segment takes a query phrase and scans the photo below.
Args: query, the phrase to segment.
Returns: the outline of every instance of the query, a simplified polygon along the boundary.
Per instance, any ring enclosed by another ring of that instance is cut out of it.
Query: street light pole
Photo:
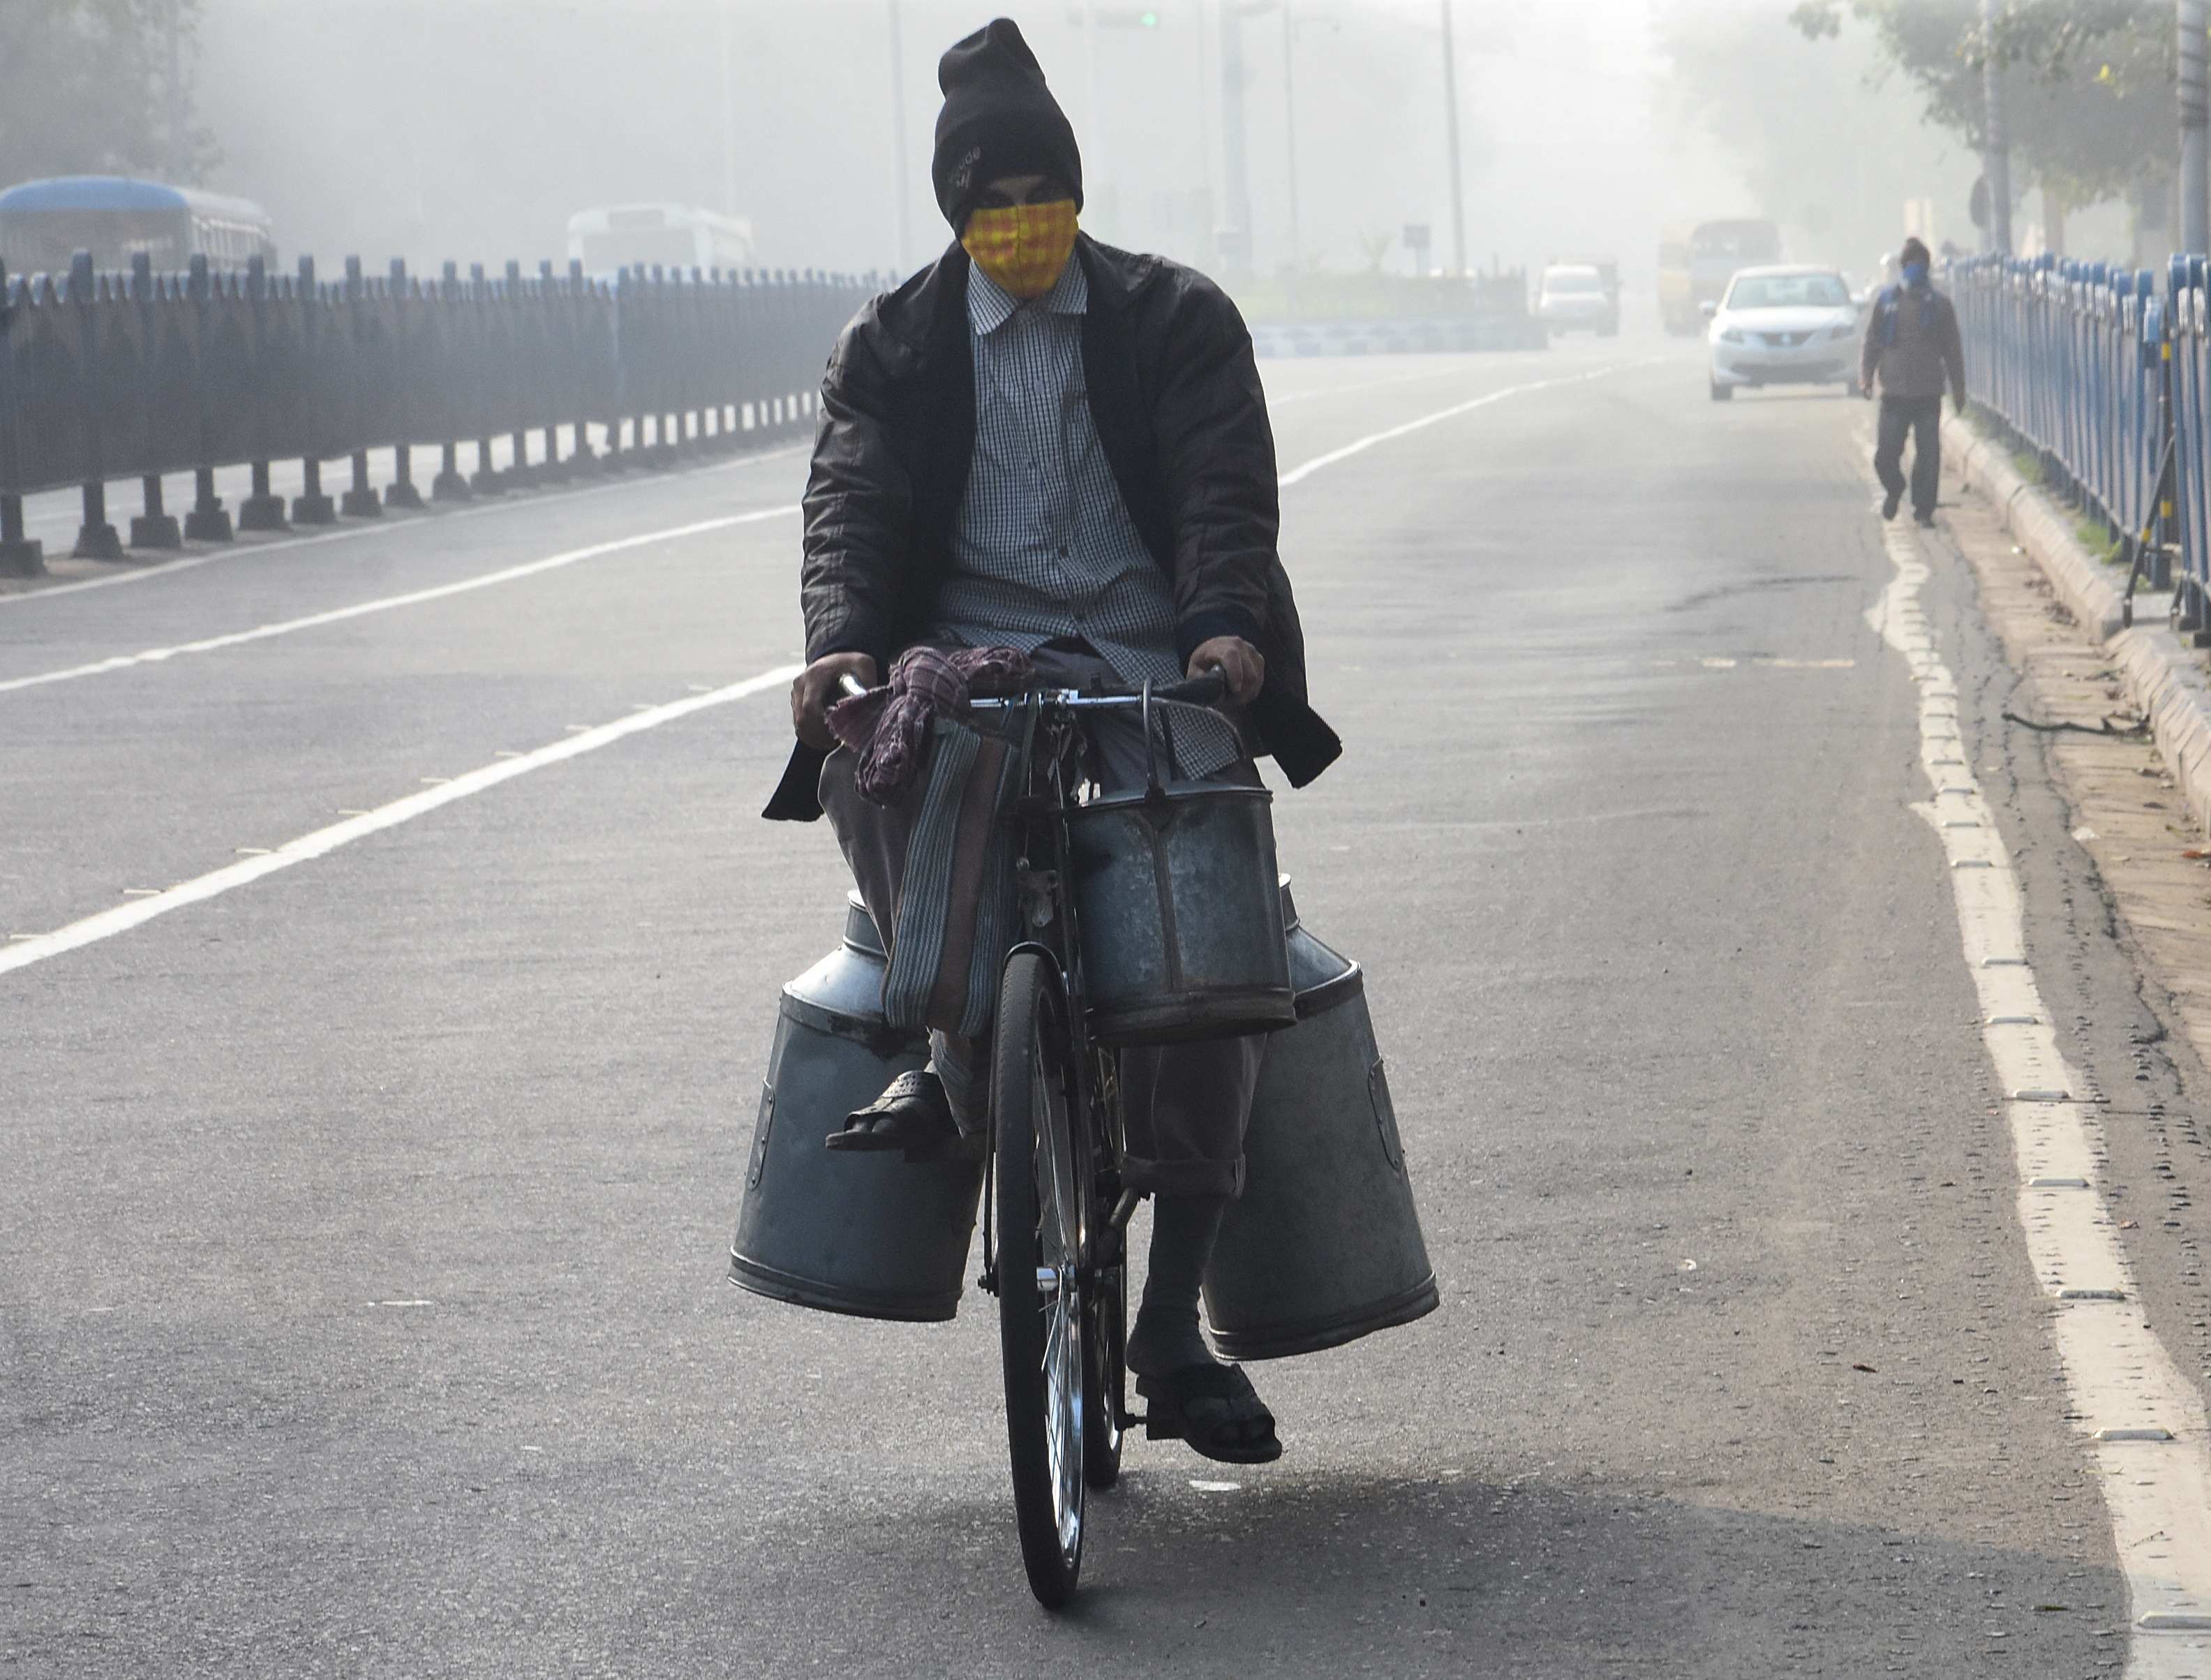
[[[2002,73],[1996,49],[1997,20],[2001,0],[1982,0],[1981,11],[1984,32],[1984,173],[1989,196],[1989,234],[1991,249],[1998,255],[2008,256],[2012,250],[2008,149]]]
[[[1097,0],[1086,0],[1083,15],[1086,91],[1086,129],[1082,142],[1087,166],[1086,173],[1093,186],[1104,185],[1106,173],[1099,113],[1099,82],[1097,48]],[[1118,196],[1104,206],[1113,214],[1100,219],[1107,223],[1103,231],[1114,239],[1119,238]]]
[[[1230,278],[1246,278],[1251,272],[1251,216],[1249,189],[1245,100],[1246,76],[1243,53],[1242,6],[1238,0],[1223,0],[1219,11],[1221,107],[1222,167],[1225,203],[1223,264]]]
[[[179,10],[183,0],[169,0],[166,15],[167,64],[164,90],[168,144],[171,154],[172,179],[181,182],[189,178],[191,161],[187,137],[185,131],[185,104],[182,82]]]
[[[720,78],[724,213],[733,217],[739,215],[737,178],[737,149],[731,30],[729,13],[730,0],[724,0],[717,10],[718,41]]]
[[[2207,168],[2207,10],[2206,0],[2178,0],[2178,58],[2179,184],[2181,250],[2190,254],[2211,252],[2211,168]]]
[[[1287,173],[1289,240],[1292,270],[1295,271],[1301,263],[1297,167],[1297,137],[1293,91],[1293,61],[1294,28],[1293,9],[1289,0],[1283,0],[1282,13],[1284,29],[1284,82]]]
[[[888,0],[889,45],[891,79],[891,115],[893,131],[896,217],[896,265],[902,279],[912,246],[910,213],[906,121],[900,27],[900,0]]]
[[[1454,271],[1462,280],[1467,273],[1467,267],[1453,27],[1453,0],[1441,0],[1442,35],[1453,234]]]

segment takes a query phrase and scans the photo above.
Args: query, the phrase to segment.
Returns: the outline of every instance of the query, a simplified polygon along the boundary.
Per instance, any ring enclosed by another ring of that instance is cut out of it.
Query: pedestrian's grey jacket
[[[1294,786],[1309,782],[1342,752],[1338,737],[1307,705],[1303,632],[1277,550],[1277,464],[1250,336],[1232,301],[1204,276],[1160,258],[1121,252],[1081,234],[1075,244],[1090,294],[1081,335],[1084,381],[1100,441],[1135,527],[1171,582],[1181,660],[1215,635],[1241,636],[1266,658],[1265,682],[1245,721]],[[955,241],[930,268],[866,305],[842,334],[827,370],[804,514],[802,600],[809,661],[840,651],[869,653],[881,670],[932,622],[934,601],[952,563],[951,542],[974,450],[977,402],[966,299],[970,258]],[[764,816],[804,822],[821,815],[815,789],[823,755],[799,743]]]
[[[1920,291],[1893,285],[1880,293],[1869,318],[1861,355],[1861,384],[1871,388],[1877,378],[1881,394],[1887,398],[1941,398],[1947,384],[1960,410],[1966,400],[1962,349],[1954,308],[1949,298],[1929,287]]]

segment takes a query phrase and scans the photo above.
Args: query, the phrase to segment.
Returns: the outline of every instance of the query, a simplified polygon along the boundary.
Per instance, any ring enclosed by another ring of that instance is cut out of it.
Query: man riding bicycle
[[[889,939],[918,804],[913,788],[856,783],[857,755],[833,737],[827,715],[850,679],[873,688],[915,648],[900,682],[914,686],[994,658],[1052,688],[1160,684],[1217,669],[1226,680],[1233,724],[1177,730],[1182,775],[1256,782],[1251,755],[1271,754],[1293,786],[1306,784],[1341,753],[1337,737],[1306,703],[1301,628],[1277,551],[1277,482],[1271,432],[1248,332],[1230,299],[1194,270],[1104,246],[1078,230],[1082,169],[1073,132],[1015,24],[1000,18],[946,52],[931,176],[956,240],[931,267],[865,306],[841,337],[827,372],[805,509],[802,596],[809,663],[791,691],[797,745],[766,816],[808,821],[827,810],[870,913]],[[1123,1052],[1126,1188],[1155,1198],[1149,1273],[1126,1358],[1154,1411],[1206,1457],[1252,1463],[1279,1455],[1274,1420],[1240,1369],[1215,1361],[1198,1325],[1201,1283],[1227,1202],[1243,1185],[1242,1141],[1265,1040],[1257,1036]],[[929,1069],[904,1075],[829,1140],[831,1147],[931,1157],[981,1134],[987,1119],[979,1044],[933,1012]],[[1146,739],[1125,714],[1102,714],[1087,730],[1090,775],[1108,791],[1145,785]]]

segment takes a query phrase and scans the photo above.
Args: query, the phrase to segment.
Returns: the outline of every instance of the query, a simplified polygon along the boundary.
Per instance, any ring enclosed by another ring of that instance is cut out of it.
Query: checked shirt
[[[1174,606],[1166,579],[1134,527],[1097,432],[1085,386],[1080,345],[1088,289],[1080,261],[1069,260],[1051,290],[1024,304],[977,268],[970,268],[966,297],[977,399],[976,442],[967,484],[952,537],[952,569],[941,591],[930,639],[976,646],[1006,645],[1030,652],[1057,638],[1086,640],[1125,684],[1180,681]],[[1210,715],[1176,725],[1178,757],[1185,775],[1205,776],[1241,756],[1232,731]]]

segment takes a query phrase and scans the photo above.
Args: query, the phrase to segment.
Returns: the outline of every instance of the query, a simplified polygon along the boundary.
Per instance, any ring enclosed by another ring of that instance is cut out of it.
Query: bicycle
[[[1148,740],[1155,702],[1213,705],[1226,693],[1223,678],[1214,672],[1181,684],[1124,694],[1045,689],[1012,700],[971,701],[978,713],[1034,707],[1027,785],[1011,815],[1018,828],[1015,875],[1023,928],[1002,967],[990,1068],[990,1129],[981,1285],[998,1298],[1012,1486],[1024,1564],[1034,1597],[1053,1609],[1074,1598],[1081,1564],[1087,1491],[1110,1489],[1118,1479],[1126,1431],[1143,1420],[1128,1413],[1125,1387],[1126,1228],[1140,1198],[1122,1186],[1123,1119],[1116,1052],[1092,1039],[1067,819],[1084,796],[1081,715],[1092,708],[1139,707]]]
[[[1084,713],[1136,708],[1149,767],[1144,800],[1267,802],[1257,787],[1161,787],[1157,742],[1173,762],[1172,733],[1154,707],[1211,707],[1227,695],[1226,678],[1216,670],[1178,684],[1129,689],[1033,688],[1019,695],[970,699],[971,719],[1026,743],[1024,783],[1000,821],[1010,822],[1020,932],[1002,962],[989,1052],[982,1288],[998,1300],[1011,1479],[1024,1565],[1033,1595],[1049,1609],[1071,1602],[1081,1574],[1087,1493],[1115,1484],[1128,1429],[1148,1420],[1130,1414],[1126,1402],[1126,1228],[1142,1197],[1123,1186],[1124,1120],[1117,1051],[1175,1031],[1149,1011],[1110,1016],[1112,1045],[1094,1035],[1076,886],[1081,879],[1070,822],[1107,816],[1086,794],[1124,804],[1129,796],[1103,794],[1085,769]],[[1219,996],[1200,985],[1183,1037],[1209,1037],[1281,1027],[1293,1021],[1272,847],[1271,829],[1251,852],[1261,926],[1252,943],[1269,950],[1259,1009],[1233,986]],[[848,676],[847,694],[869,692]]]

